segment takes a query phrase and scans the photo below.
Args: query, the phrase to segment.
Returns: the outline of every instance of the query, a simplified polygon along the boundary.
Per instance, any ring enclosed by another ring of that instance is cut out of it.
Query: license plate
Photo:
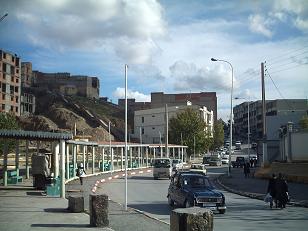
[[[204,202],[203,207],[207,207],[216,209],[216,204],[211,204],[205,203]]]

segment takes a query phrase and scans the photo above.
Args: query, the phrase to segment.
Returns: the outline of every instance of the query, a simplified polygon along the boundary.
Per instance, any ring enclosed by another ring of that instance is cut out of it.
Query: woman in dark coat
[[[288,187],[287,183],[283,178],[282,174],[280,173],[279,172],[278,178],[276,182],[276,198],[278,202],[278,207],[281,208],[285,208],[286,204],[288,201]]]
[[[276,190],[276,181],[277,179],[275,173],[274,175],[273,173],[272,178],[269,179],[268,187],[267,189],[267,193],[269,193],[272,197],[272,201],[270,203],[270,208],[274,207],[273,206],[273,202],[275,202],[276,209],[277,207]]]

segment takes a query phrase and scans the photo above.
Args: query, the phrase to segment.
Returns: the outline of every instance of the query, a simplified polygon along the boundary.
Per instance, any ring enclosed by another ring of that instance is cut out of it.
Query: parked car
[[[222,164],[229,164],[229,157],[225,156],[221,159]]]
[[[177,172],[171,180],[168,190],[167,199],[168,197],[168,205],[173,206],[176,202],[177,206],[190,207],[195,206],[204,207],[212,210],[217,211],[222,214],[226,212],[225,198],[222,192],[216,190],[210,182],[208,177],[202,174],[193,172]]]
[[[192,164],[190,170],[192,172],[196,172],[203,173],[205,175],[207,174],[207,170],[205,165],[203,164]]]
[[[222,164],[221,159],[218,157],[211,157],[209,161],[209,165],[212,166],[221,166]]]
[[[203,159],[202,164],[207,165],[211,164],[210,163],[210,161],[211,157],[209,156],[204,156]]]
[[[172,159],[172,167],[178,169],[182,169],[183,167],[183,163],[181,159]]]
[[[235,149],[237,150],[241,150],[241,141],[236,141],[235,144]]]
[[[162,178],[163,177],[168,178],[170,179],[172,174],[172,170],[171,159],[169,158],[160,158],[155,160],[153,164],[153,175],[154,179]]]
[[[244,167],[244,166],[246,162],[244,157],[236,157],[236,161],[232,161],[231,163],[233,168],[238,167],[236,168],[240,167]]]

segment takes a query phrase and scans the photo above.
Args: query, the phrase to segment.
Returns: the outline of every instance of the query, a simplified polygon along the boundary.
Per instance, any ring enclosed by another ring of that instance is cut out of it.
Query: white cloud
[[[306,33],[308,32],[308,7],[307,0],[299,0],[295,1],[289,0],[275,0],[273,6],[273,11],[277,13],[280,13],[286,15],[286,14],[290,17],[293,22],[294,26],[296,27],[303,32]]]
[[[252,32],[258,33],[270,38],[271,37],[273,36],[273,33],[270,27],[273,24],[273,20],[269,19],[271,18],[267,18],[267,19],[262,16],[258,14],[254,14],[249,16],[249,27]]]
[[[57,1],[37,0],[26,2],[19,0],[17,5],[16,1],[12,1],[17,19],[25,26],[28,38],[36,45],[54,49],[64,50],[67,48],[90,49],[113,48],[118,56],[122,58],[128,63],[141,63],[150,62],[150,58],[158,47],[156,45],[155,40],[164,36],[166,32],[166,24],[163,17],[163,10],[161,6],[157,1],[153,0],[137,1],[139,0],[107,0],[101,1],[91,0],[87,1],[79,0],[69,0]]]
[[[133,98],[137,100],[135,101],[142,102],[149,102],[151,101],[151,97],[150,95],[146,95],[137,91],[133,91],[128,89],[127,92],[127,98]],[[125,88],[121,88],[119,87],[113,92],[113,96],[117,98],[121,98],[121,99],[125,98]]]
[[[187,63],[183,61],[177,61],[169,68],[171,73],[171,78],[173,79],[174,83],[175,90],[180,91],[202,89],[210,89],[214,88],[219,91],[220,90],[227,90],[231,88],[231,77],[232,77],[230,68],[228,69],[222,65],[215,65],[211,68],[207,67],[202,67],[198,68],[195,63]]]

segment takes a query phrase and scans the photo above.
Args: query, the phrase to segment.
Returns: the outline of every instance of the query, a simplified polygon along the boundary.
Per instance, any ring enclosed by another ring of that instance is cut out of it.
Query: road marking
[[[101,183],[105,182],[105,179],[101,179],[100,181]]]
[[[131,172],[131,175],[135,175],[136,173],[135,172]]]
[[[112,178],[113,177],[108,177],[108,180],[111,180]]]
[[[119,175],[116,175],[112,178],[116,178],[115,179],[119,177]]]
[[[143,171],[139,171],[139,174],[143,173]]]

